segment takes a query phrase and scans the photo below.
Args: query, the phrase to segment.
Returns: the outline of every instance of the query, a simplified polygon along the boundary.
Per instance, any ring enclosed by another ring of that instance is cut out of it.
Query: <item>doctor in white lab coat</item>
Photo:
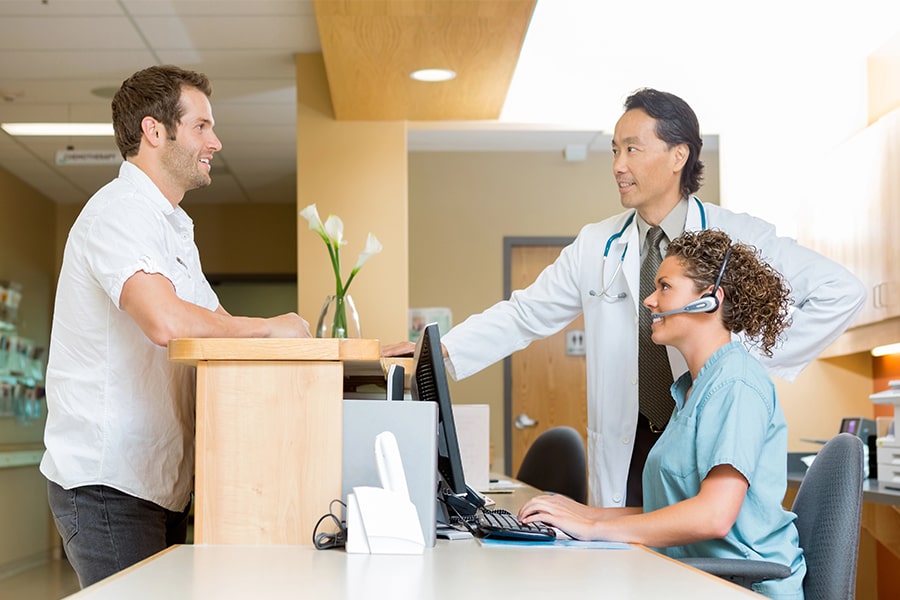
[[[625,488],[638,414],[638,310],[644,310],[638,296],[639,252],[638,228],[633,210],[583,228],[573,243],[527,288],[513,292],[509,300],[500,302],[453,328],[441,339],[448,353],[447,365],[455,379],[465,378],[537,340],[557,333],[583,312],[586,336],[589,490],[590,504],[597,506],[624,506]],[[865,295],[858,280],[844,268],[788,238],[777,237],[773,225],[746,214],[737,214],[693,197],[687,202],[686,230],[717,228],[762,251],[763,257],[791,283],[793,304],[792,321],[783,345],[775,349],[772,357],[757,356],[771,374],[791,380],[850,324]],[[674,378],[688,370],[677,349],[667,347]],[[603,250],[612,237],[604,267]],[[616,274],[623,251],[625,260]]]
[[[586,338],[588,425],[589,502],[596,506],[624,506],[630,465],[638,421],[638,310],[646,310],[639,295],[639,276],[646,231],[650,226],[661,225],[670,240],[685,231],[709,228],[724,230],[731,238],[760,249],[763,259],[779,271],[790,284],[793,303],[792,323],[772,358],[759,357],[770,373],[790,381],[849,325],[864,303],[865,289],[847,269],[788,238],[776,236],[774,226],[760,219],[706,203],[693,196],[699,186],[703,166],[698,157],[702,141],[694,112],[679,97],[653,90],[640,90],[628,98],[613,138],[614,170],[625,212],[583,228],[571,245],[526,288],[452,328],[442,339],[448,371],[456,379],[465,378],[527,346],[530,342],[555,334],[583,313]],[[688,369],[684,360],[676,349],[667,347],[674,380]],[[385,349],[385,354],[404,352],[401,344]],[[635,475],[640,478],[641,462]]]

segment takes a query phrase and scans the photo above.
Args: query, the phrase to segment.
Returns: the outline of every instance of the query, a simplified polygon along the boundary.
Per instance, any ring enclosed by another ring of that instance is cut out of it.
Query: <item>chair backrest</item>
[[[796,513],[800,547],[804,550],[807,567],[804,590],[806,600],[845,600],[854,598],[858,549],[861,521],[863,478],[863,443],[856,435],[841,433],[828,441],[819,452],[804,477],[791,509]]]
[[[549,429],[540,434],[528,449],[519,468],[516,478],[541,490],[563,494],[581,503],[585,503],[587,499],[587,482],[585,449],[581,435],[573,428],[564,426]]]

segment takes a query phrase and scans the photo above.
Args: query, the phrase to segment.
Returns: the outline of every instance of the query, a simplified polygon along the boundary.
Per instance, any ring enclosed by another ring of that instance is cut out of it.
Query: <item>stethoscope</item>
[[[605,281],[606,264],[610,253],[611,245],[623,235],[625,231],[634,221],[635,211],[630,215],[621,229],[609,237],[606,243],[602,259],[600,279],[601,287],[600,291],[589,290],[589,296],[598,297],[608,302],[615,302],[627,298],[627,293],[623,291],[616,294],[609,293],[610,288],[613,284],[621,271],[629,245],[626,243],[609,283]],[[702,203],[695,196],[693,199],[696,203],[700,212],[701,223],[701,227],[704,231],[707,227],[705,208]]]

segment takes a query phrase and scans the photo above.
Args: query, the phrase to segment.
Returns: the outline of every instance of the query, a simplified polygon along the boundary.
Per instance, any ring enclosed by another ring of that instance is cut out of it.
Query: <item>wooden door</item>
[[[533,342],[526,348],[513,354],[507,361],[506,377],[507,405],[505,430],[507,442],[507,460],[508,472],[513,475],[517,472],[526,450],[540,433],[554,426],[567,425],[576,429],[586,438],[587,419],[585,357],[566,355],[566,331],[583,331],[583,316],[579,316],[575,321],[553,336]],[[534,281],[542,270],[557,258],[565,243],[552,243],[540,245],[535,241],[528,244],[512,245],[508,250],[508,284],[511,290],[525,288]],[[535,421],[535,425],[523,427],[515,425],[517,420]]]

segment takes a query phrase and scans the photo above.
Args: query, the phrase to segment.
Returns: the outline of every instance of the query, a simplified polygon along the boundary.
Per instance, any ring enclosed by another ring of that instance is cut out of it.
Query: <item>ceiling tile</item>
[[[4,13],[0,23],[0,50],[53,50],[144,49],[146,44],[127,17],[95,16],[47,18],[41,17],[23,17],[9,16]]]

